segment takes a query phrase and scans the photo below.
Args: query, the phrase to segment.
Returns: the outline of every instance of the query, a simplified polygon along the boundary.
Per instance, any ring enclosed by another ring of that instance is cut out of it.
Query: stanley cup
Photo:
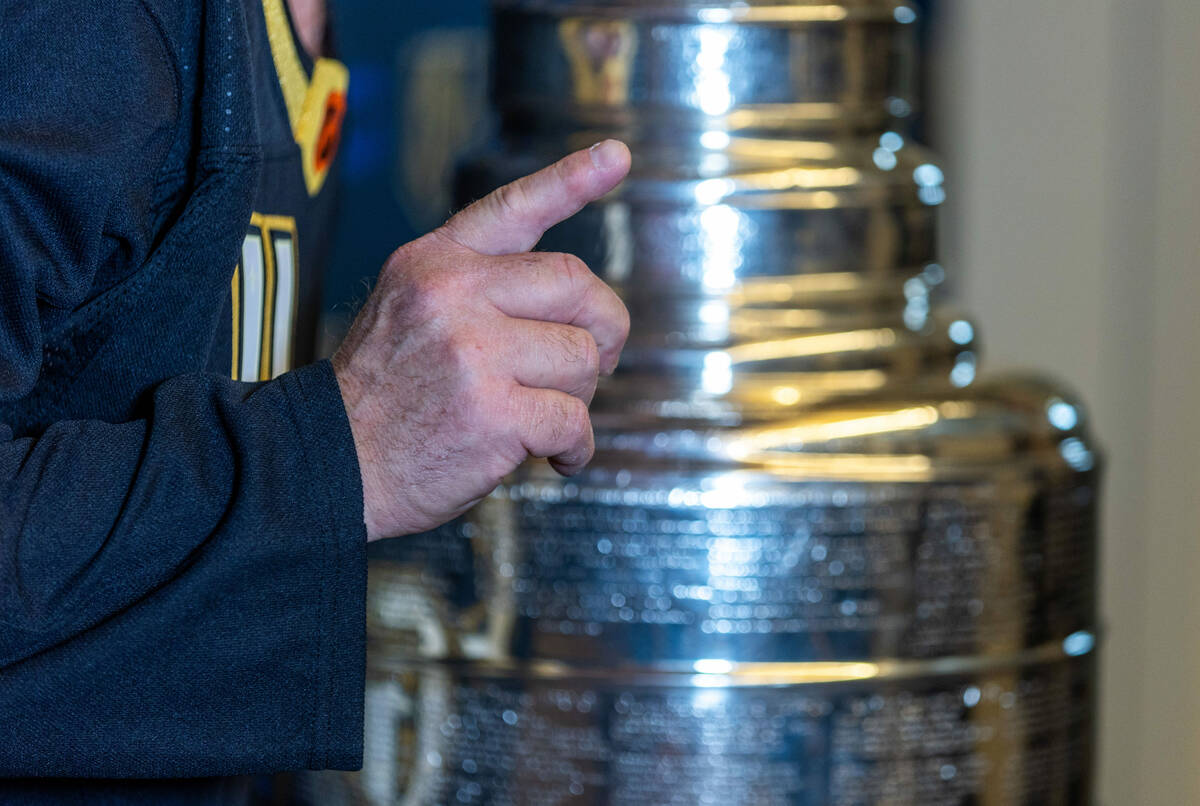
[[[458,182],[466,200],[606,135],[626,138],[634,154],[633,173],[619,189],[546,235],[540,249],[575,252],[624,296],[634,327],[621,367],[593,402],[597,457],[582,475],[564,480],[542,462],[529,462],[469,515],[433,533],[387,542],[371,567],[365,768],[359,774],[324,774],[313,781],[322,804],[919,805],[1088,804],[1093,742],[1097,457],[1078,401],[1038,377],[977,378],[978,348],[971,320],[934,302],[944,274],[934,251],[943,175],[929,154],[909,141],[914,8],[895,0],[497,0],[494,9],[494,104],[502,124],[498,142],[463,165]]]

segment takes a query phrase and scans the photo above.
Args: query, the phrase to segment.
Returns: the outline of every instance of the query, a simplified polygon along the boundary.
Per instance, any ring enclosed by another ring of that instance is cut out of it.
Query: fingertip
[[[600,373],[605,376],[610,376],[614,374],[619,365],[620,359],[628,337],[628,328],[627,325],[614,343],[607,346],[602,355]]]
[[[593,164],[597,169],[606,171],[619,169],[627,166],[631,158],[629,149],[623,142],[613,139],[607,139],[591,146],[589,151]]]
[[[628,146],[619,140],[607,139],[592,146],[588,151],[594,168],[603,175],[609,184],[610,189],[623,179],[630,170],[632,157]]]
[[[602,354],[599,369],[599,375],[606,377],[613,375],[618,365],[620,356],[620,348],[608,348]]]
[[[548,460],[552,468],[560,475],[566,477],[571,477],[580,473],[586,465],[586,463],[561,462],[554,458]]]

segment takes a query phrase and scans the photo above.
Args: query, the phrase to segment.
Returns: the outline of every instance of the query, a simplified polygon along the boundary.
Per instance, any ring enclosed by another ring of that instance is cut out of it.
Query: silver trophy
[[[618,373],[599,390],[593,409],[598,454],[584,474],[564,480],[542,462],[529,462],[469,515],[433,533],[386,543],[377,550],[370,579],[366,758],[363,772],[316,777],[314,799],[333,804],[804,804],[1077,804],[1089,802],[1093,733],[1097,458],[1080,404],[1069,394],[1034,376],[977,380],[978,346],[970,319],[933,303],[944,275],[935,255],[936,209],[944,200],[941,170],[906,134],[914,9],[893,0],[698,2],[691,0],[502,0],[496,3],[494,101],[504,125],[498,142],[460,171],[460,195],[470,199],[601,136],[622,135],[634,146],[634,173],[617,191],[546,235],[541,248],[575,252],[623,294],[634,330]]]

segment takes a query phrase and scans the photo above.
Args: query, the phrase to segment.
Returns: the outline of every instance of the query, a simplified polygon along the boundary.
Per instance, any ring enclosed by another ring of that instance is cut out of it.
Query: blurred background
[[[1195,0],[925,0],[926,103],[917,137],[941,152],[950,198],[943,210],[942,253],[958,302],[981,324],[986,368],[1034,367],[1067,382],[1087,400],[1108,456],[1102,554],[1103,653],[1098,794],[1105,805],[1200,803],[1200,420],[1200,131],[1200,3]],[[455,154],[487,138],[485,0],[442,0],[436,3],[333,0],[341,55],[351,69],[350,107],[342,154],[342,198],[334,264],[327,284],[326,343],[336,345],[377,269],[395,247],[441,222],[448,213],[447,178]]]

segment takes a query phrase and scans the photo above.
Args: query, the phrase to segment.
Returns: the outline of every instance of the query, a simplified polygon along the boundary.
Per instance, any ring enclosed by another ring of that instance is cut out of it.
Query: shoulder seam
[[[171,126],[173,134],[171,141],[163,153],[161,161],[155,170],[155,194],[163,181],[163,173],[168,164],[179,130],[184,100],[182,74],[175,49],[160,17],[147,0],[137,0],[144,12],[151,22],[157,34],[163,58],[170,71],[174,88],[174,108],[171,115],[172,121]]]
[[[159,16],[150,5],[148,0],[137,0],[150,19],[158,35],[161,48],[166,61],[171,71],[175,94],[175,104],[174,115],[177,124],[183,102],[183,91],[181,70],[171,41]]]

